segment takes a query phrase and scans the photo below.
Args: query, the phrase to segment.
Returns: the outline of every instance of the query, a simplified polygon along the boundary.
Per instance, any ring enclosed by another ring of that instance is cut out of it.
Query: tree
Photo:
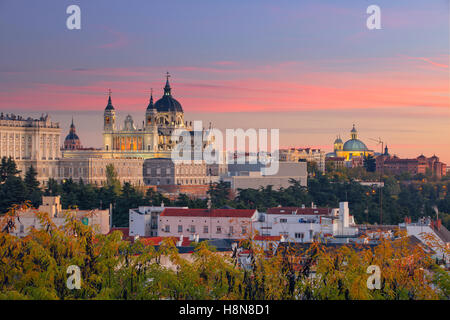
[[[125,182],[121,190],[121,192],[116,202],[115,209],[113,213],[113,225],[119,227],[128,227],[129,223],[129,209],[134,208],[146,204],[143,194],[134,187],[129,183]]]
[[[61,194],[61,188],[57,181],[55,179],[51,178],[48,181],[47,186],[44,192],[45,195],[48,196],[56,196]]]
[[[147,189],[145,197],[146,201],[152,205],[155,206],[161,206],[161,205],[163,202],[165,206],[170,206],[172,203],[169,198],[165,197],[164,195],[157,191],[151,188],[150,188],[148,189]]]
[[[316,161],[307,161],[307,172],[310,176],[314,176],[319,173],[319,171],[318,166]]]
[[[120,190],[120,182],[118,178],[117,177],[117,173],[113,164],[108,164],[106,167],[106,185],[113,188],[114,192],[117,194],[119,194]]]
[[[21,178],[14,176],[9,176],[6,180],[0,187],[0,213],[4,213],[11,207],[15,204],[20,204],[27,200],[27,189]]]
[[[6,158],[7,157],[2,157],[0,167],[0,182],[4,182],[8,177],[13,176],[17,176],[21,171],[17,169],[17,166],[14,160],[10,157]]]
[[[223,181],[221,181],[218,183],[210,184],[209,189],[207,192],[211,199],[213,209],[214,208],[219,208],[226,205],[228,202],[230,194],[230,189],[229,184]]]
[[[27,191],[26,194],[26,198],[31,201],[32,205],[36,208],[41,204],[42,196],[42,191],[39,186],[40,184],[38,180],[37,179],[37,172],[33,166],[31,165],[26,172],[24,180],[24,183]]]
[[[375,172],[376,170],[376,162],[375,158],[371,155],[370,154],[364,157],[364,168],[365,168],[367,172]]]

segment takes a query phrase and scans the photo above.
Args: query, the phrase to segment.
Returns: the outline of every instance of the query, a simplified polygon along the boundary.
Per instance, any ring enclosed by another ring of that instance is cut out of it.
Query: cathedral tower
[[[105,108],[104,113],[104,134],[103,132],[104,140],[104,150],[108,151],[112,149],[113,133],[115,129],[115,120],[116,122],[115,114],[115,110],[112,104],[111,97],[111,90],[109,90],[108,104]]]

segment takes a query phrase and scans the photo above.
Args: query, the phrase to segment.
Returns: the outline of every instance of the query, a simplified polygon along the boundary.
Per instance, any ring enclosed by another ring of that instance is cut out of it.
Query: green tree
[[[209,189],[207,193],[211,199],[212,207],[215,208],[219,208],[226,205],[229,201],[230,191],[230,187],[228,183],[221,181],[218,183],[210,184]]]
[[[376,162],[375,158],[371,155],[370,154],[364,157],[364,168],[365,168],[367,172],[375,172],[376,170]]]
[[[108,164],[106,167],[106,185],[112,187],[113,187],[113,189],[115,194],[119,194],[120,192],[120,182],[117,176],[117,173],[113,164]]]
[[[26,196],[28,200],[30,200],[33,206],[33,207],[37,208],[42,202],[42,196],[43,192],[40,188],[40,184],[38,180],[37,179],[37,172],[33,166],[31,165],[28,169],[25,174],[24,182],[27,192]]]
[[[6,179],[11,176],[17,176],[21,171],[17,169],[17,166],[14,160],[10,157],[2,157],[0,165],[0,182],[5,182]]]
[[[129,209],[138,207],[142,205],[147,204],[147,202],[142,193],[139,191],[129,183],[125,182],[121,190],[121,193],[117,199],[115,207],[113,211],[113,225],[117,227],[128,227],[129,223]]]

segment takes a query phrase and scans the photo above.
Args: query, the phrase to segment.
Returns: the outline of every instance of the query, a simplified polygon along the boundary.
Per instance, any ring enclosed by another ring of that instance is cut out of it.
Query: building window
[[[280,218],[280,223],[287,223],[287,219],[283,219],[285,218],[281,219]]]
[[[170,232],[170,225],[165,225],[165,230],[163,231],[167,232]]]
[[[242,227],[242,234],[246,234],[247,232],[247,228],[246,227]]]
[[[304,233],[295,233],[295,238],[298,239],[303,239],[304,237]]]
[[[189,230],[190,230],[191,233],[195,233],[196,231],[195,225],[191,225]]]
[[[182,225],[178,225],[178,232],[181,233],[183,232],[183,228]]]
[[[203,229],[203,233],[207,234],[208,232],[208,226],[204,226]]]
[[[219,226],[217,226],[216,234],[217,232],[217,234],[221,234],[222,230],[223,229]]]

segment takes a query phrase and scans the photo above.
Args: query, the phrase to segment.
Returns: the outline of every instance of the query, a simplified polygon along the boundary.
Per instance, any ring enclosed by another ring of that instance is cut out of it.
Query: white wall
[[[182,235],[186,238],[193,234],[198,234],[200,238],[223,239],[241,239],[247,237],[249,233],[253,230],[253,225],[257,218],[258,214],[255,209],[255,214],[250,218],[222,217],[196,217],[174,216],[160,216],[159,221],[159,235],[166,237],[178,237]],[[182,230],[180,233],[177,226],[182,225]],[[242,227],[246,229],[246,233],[243,233]],[[166,231],[166,226],[169,226],[169,232]],[[222,228],[219,234],[218,231],[218,227]],[[195,226],[195,231],[193,230],[191,226]],[[207,232],[205,232],[205,227],[207,227]],[[229,228],[232,227],[232,232]]]

